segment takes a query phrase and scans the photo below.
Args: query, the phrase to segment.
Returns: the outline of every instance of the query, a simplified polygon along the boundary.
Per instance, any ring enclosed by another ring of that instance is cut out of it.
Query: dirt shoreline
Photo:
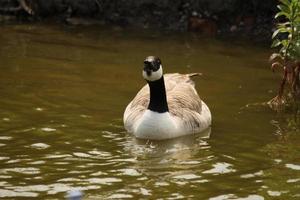
[[[141,28],[156,29],[160,30],[189,31],[199,32],[201,34],[213,37],[218,36],[249,37],[259,41],[267,41],[271,39],[272,28],[274,27],[274,21],[273,17],[276,11],[276,7],[277,1],[271,0],[262,1],[258,0],[184,0],[92,0],[7,0],[0,2],[0,23],[5,23],[13,21],[31,21],[31,22],[48,20],[50,19],[60,23],[66,23],[72,25],[83,25],[110,24],[125,27],[131,26]]]

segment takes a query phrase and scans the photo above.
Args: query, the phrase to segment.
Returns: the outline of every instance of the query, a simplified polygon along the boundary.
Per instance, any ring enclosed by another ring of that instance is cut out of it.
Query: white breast
[[[137,138],[158,140],[172,138],[177,137],[183,134],[182,126],[179,120],[171,116],[169,112],[163,113],[159,113],[148,110],[146,110],[141,119],[138,120],[135,125],[133,133]]]

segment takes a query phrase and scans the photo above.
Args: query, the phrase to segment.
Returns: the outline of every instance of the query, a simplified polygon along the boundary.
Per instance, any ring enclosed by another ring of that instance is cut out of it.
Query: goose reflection
[[[186,136],[169,140],[162,141],[140,140],[135,138],[131,136],[127,136],[127,140],[124,146],[125,151],[129,153],[133,157],[137,160],[132,167],[142,172],[145,176],[158,175],[167,175],[167,177],[171,177],[184,174],[189,174],[193,173],[192,169],[198,167],[207,160],[210,160],[212,156],[210,150],[210,146],[207,140],[210,136],[211,132],[210,128],[200,134]]]

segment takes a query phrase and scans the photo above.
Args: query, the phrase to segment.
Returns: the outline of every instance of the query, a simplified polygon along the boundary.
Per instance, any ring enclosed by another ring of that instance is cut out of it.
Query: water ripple
[[[88,183],[89,182],[93,184],[97,184],[108,185],[112,185],[114,183],[118,182],[122,182],[122,179],[117,178],[113,178],[109,177],[107,178],[92,178],[88,179]]]
[[[190,180],[197,179],[201,178],[202,177],[194,174],[184,174],[182,175],[178,175],[173,177],[173,178],[178,179]]]
[[[56,159],[65,158],[72,157],[72,155],[68,154],[62,154],[56,153],[58,154],[50,154],[45,156],[45,158],[50,159]]]
[[[31,148],[40,149],[46,149],[50,147],[50,145],[43,143],[37,143],[30,145]]]
[[[288,178],[287,183],[292,183],[299,182],[300,180],[300,178],[296,178],[298,179],[289,179]]]
[[[91,158],[92,156],[86,153],[79,152],[75,152],[72,154],[78,157],[85,158]]]
[[[10,172],[15,172],[23,174],[39,174],[40,172],[41,171],[37,168],[33,167],[28,167],[24,168],[12,168],[2,169],[1,168],[0,173],[6,174]]]
[[[258,176],[262,176],[263,175],[263,171],[259,171],[254,173],[250,174],[252,173],[248,174],[244,174],[239,177],[243,178],[252,178]]]
[[[0,156],[0,161],[5,160],[11,159],[9,157],[5,157],[4,155],[4,157]]]
[[[55,128],[45,127],[40,129],[45,132],[53,132],[57,130]]]
[[[34,162],[30,162],[29,164],[34,165],[42,165],[46,163],[45,161],[32,161]]]
[[[227,194],[218,196],[214,197],[208,199],[210,200],[227,200],[231,199],[246,200],[264,200],[265,198],[259,195],[250,195],[246,197],[237,197],[236,195],[232,194]]]
[[[129,194],[116,193],[118,194],[114,194],[107,197],[109,199],[122,199],[133,198],[133,196]]]
[[[13,138],[14,137],[8,136],[0,136],[0,140],[12,140]]]
[[[38,195],[38,193],[30,192],[16,192],[12,190],[0,189],[0,197],[4,198],[13,197],[37,197]]]
[[[227,163],[215,163],[217,164],[213,164],[213,168],[209,170],[204,171],[201,173],[206,174],[221,174],[235,172],[236,170],[231,168],[232,166],[231,164]]]
[[[300,170],[300,165],[292,164],[286,164],[285,166],[290,169],[295,170]]]
[[[141,176],[142,174],[137,171],[138,170],[127,168],[129,169],[121,169],[116,171],[120,171],[122,173],[119,175],[134,176]]]

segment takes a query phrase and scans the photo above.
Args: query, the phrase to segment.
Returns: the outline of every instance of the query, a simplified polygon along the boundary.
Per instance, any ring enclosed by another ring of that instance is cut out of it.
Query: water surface
[[[212,200],[233,199],[300,199],[300,136],[296,125],[291,124],[292,115],[279,115],[261,104],[275,96],[280,75],[271,74],[267,60],[269,53],[269,48],[247,42],[224,42],[202,38],[192,34],[151,32],[102,27],[74,27],[31,25],[8,25],[0,27],[0,197],[4,199],[62,199],[67,192],[76,188],[85,192],[85,199],[131,199],[208,199]],[[203,76],[195,80],[200,95],[210,108],[213,116],[213,124],[209,139],[202,134],[162,142],[138,141],[123,130],[122,115],[126,106],[136,93],[145,83],[141,75],[143,59],[149,55],[158,55],[162,60],[165,72],[202,72]]]

